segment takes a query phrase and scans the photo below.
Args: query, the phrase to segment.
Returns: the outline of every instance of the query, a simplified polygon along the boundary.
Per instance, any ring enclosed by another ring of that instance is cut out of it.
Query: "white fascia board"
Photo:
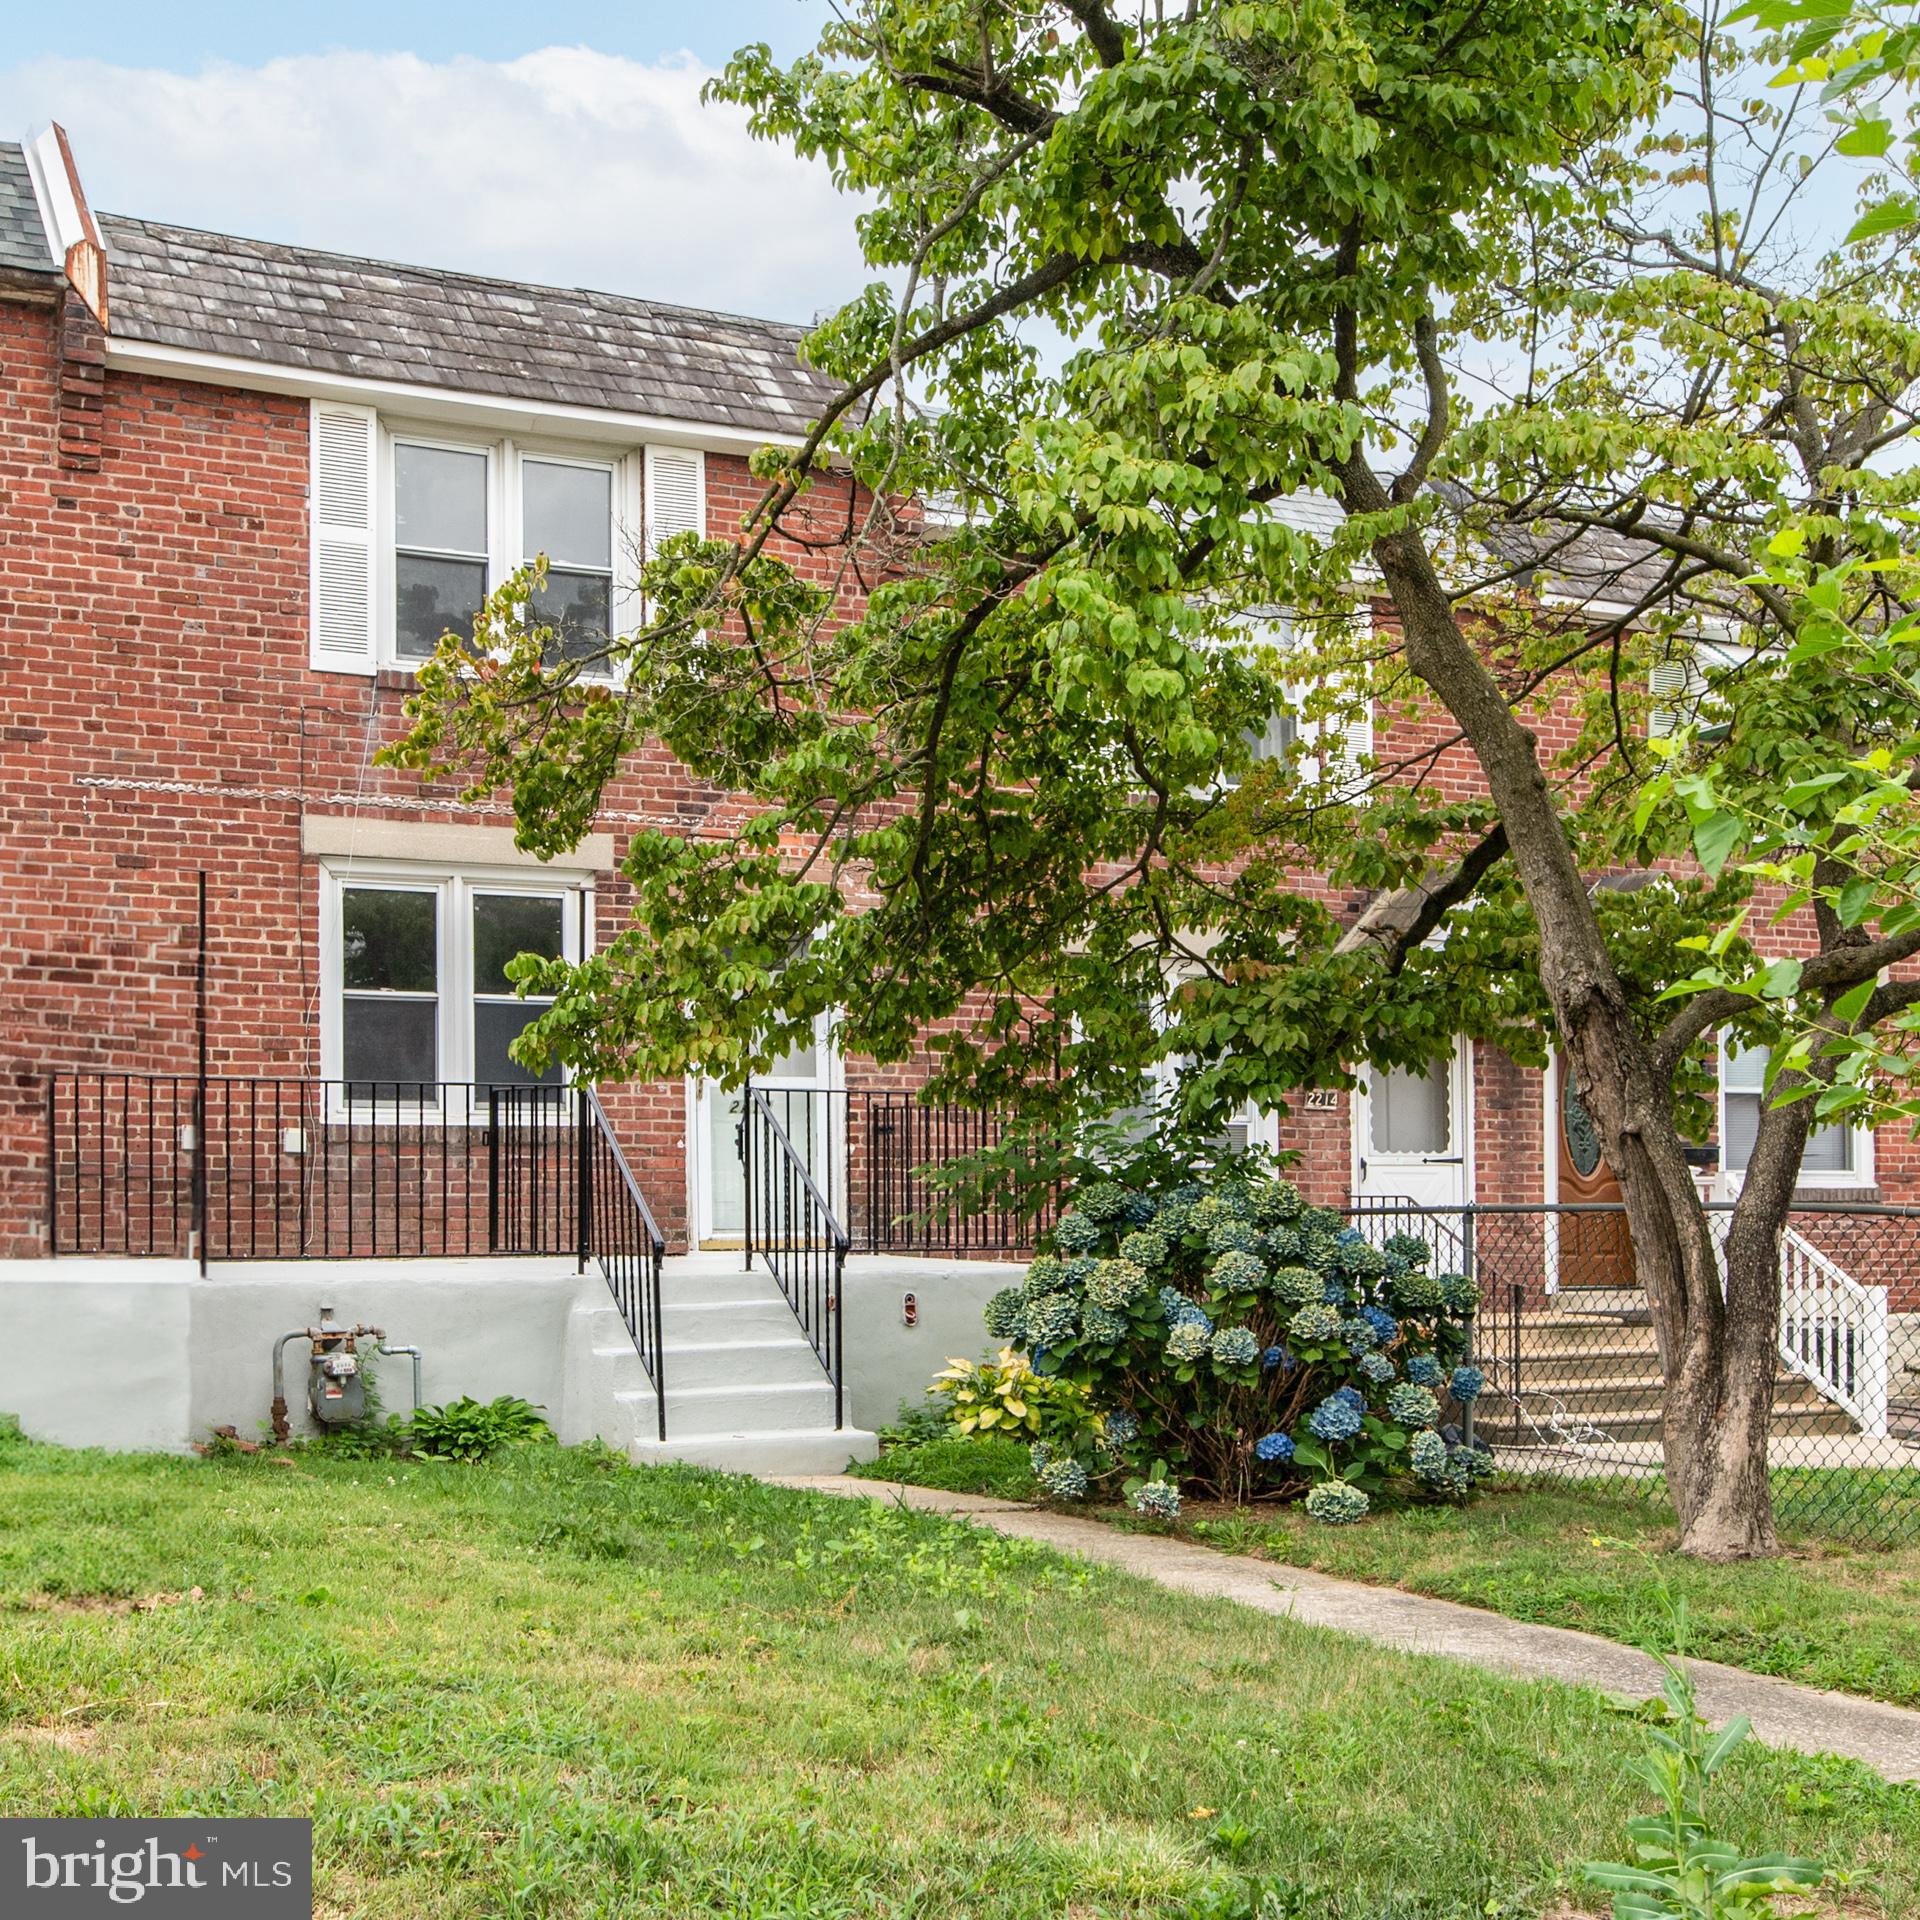
[[[419,420],[506,433],[537,431],[541,436],[599,443],[627,440],[742,454],[770,444],[798,445],[805,428],[789,438],[722,425],[564,403],[473,393],[406,382],[382,381],[109,335],[106,361],[110,370],[298,397],[340,400]]]

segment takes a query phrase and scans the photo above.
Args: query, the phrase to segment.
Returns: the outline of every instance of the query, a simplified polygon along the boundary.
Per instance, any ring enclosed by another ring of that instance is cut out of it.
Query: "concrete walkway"
[[[1033,1540],[1183,1592],[1220,1598],[1410,1651],[1443,1655],[1498,1672],[1580,1685],[1636,1700],[1658,1694],[1662,1676],[1652,1656],[1581,1631],[1518,1622],[1451,1602],[1337,1579],[1317,1572],[1231,1555],[1166,1536],[1121,1531],[1104,1523],[999,1500],[834,1475],[782,1478],[778,1483],[816,1492],[876,1499],[958,1516],[1012,1537]],[[1920,1711],[1810,1688],[1707,1661],[1689,1660],[1702,1714],[1716,1727],[1744,1712],[1765,1745],[1855,1758],[1893,1781],[1920,1781]]]

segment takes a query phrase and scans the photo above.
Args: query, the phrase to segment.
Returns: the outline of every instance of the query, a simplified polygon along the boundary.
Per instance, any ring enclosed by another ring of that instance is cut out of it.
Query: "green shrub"
[[[440,1406],[417,1409],[406,1426],[407,1437],[413,1451],[424,1456],[471,1462],[482,1460],[504,1446],[553,1439],[552,1431],[539,1408],[517,1396],[505,1395],[483,1404],[466,1395]]]
[[[945,1436],[890,1448],[876,1460],[849,1469],[855,1476],[959,1493],[977,1494],[1025,1501],[1035,1496],[1036,1485],[1026,1446],[1017,1440],[990,1436],[960,1437],[949,1431]]]
[[[1224,1162],[1207,1181],[1100,1179],[1077,1187],[1020,1288],[995,1295],[987,1319],[1014,1347],[990,1370],[956,1364],[935,1386],[953,1397],[957,1421],[1035,1438],[1035,1472],[1051,1469],[1062,1493],[1073,1478],[1058,1463],[1070,1457],[1094,1480],[1164,1461],[1166,1484],[1221,1498],[1298,1497],[1321,1487],[1310,1511],[1334,1523],[1357,1519],[1382,1490],[1431,1499],[1460,1498],[1491,1468],[1490,1455],[1442,1438],[1442,1394],[1467,1401],[1483,1383],[1466,1361],[1476,1289],[1463,1276],[1430,1274],[1427,1242],[1404,1234],[1374,1246],[1336,1213],[1304,1204],[1295,1188],[1251,1157]],[[1058,1385],[1079,1389],[1100,1417],[1044,1426],[1040,1408],[1059,1408]]]

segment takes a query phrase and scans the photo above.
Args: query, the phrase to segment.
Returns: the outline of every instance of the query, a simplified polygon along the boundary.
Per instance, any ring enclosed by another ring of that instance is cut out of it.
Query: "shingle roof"
[[[805,432],[836,383],[798,363],[801,328],[600,292],[533,285],[310,250],[110,215],[99,219],[110,267],[114,336],[351,376],[718,424],[785,438]]]
[[[57,272],[45,234],[22,147],[16,143],[0,142],[0,269],[50,273]]]

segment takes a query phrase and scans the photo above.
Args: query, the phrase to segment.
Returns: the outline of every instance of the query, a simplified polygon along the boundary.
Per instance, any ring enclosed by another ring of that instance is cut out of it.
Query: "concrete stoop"
[[[612,1301],[575,1308],[572,1343],[584,1366],[585,1429],[640,1464],[679,1461],[750,1473],[832,1473],[878,1454],[877,1437],[853,1426],[835,1428],[832,1385],[776,1285],[765,1273],[739,1271],[739,1255],[669,1258],[663,1272],[662,1316],[667,1440],[658,1439],[658,1398]]]

